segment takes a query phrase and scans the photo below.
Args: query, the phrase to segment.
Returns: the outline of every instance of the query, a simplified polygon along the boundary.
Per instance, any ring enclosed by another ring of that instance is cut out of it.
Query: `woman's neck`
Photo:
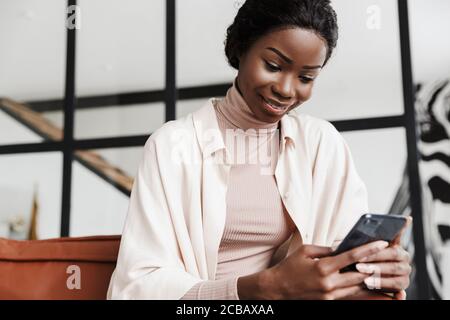
[[[231,88],[227,92],[226,96],[222,99],[218,101],[217,108],[227,122],[227,123],[231,128],[244,130],[253,129],[257,130],[262,129],[275,130],[278,126],[278,122],[272,123],[265,122],[258,119],[256,117],[244,99],[236,78]]]

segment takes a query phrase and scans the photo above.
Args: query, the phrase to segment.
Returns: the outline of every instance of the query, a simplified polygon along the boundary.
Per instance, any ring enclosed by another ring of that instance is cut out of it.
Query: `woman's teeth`
[[[267,104],[273,108],[278,110],[282,110],[286,108],[282,106],[275,105],[264,99],[264,100]]]
[[[281,110],[285,108],[284,107],[278,106],[271,104],[270,104],[273,108]]]

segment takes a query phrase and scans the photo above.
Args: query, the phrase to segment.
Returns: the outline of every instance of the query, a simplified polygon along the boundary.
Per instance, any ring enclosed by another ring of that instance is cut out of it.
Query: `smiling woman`
[[[328,0],[247,0],[240,9],[233,23],[227,30],[225,51],[229,64],[239,72],[224,99],[211,98],[201,109],[181,119],[167,123],[150,137],[145,145],[144,154],[132,191],[116,269],[111,280],[108,292],[109,299],[341,299],[348,298],[393,299],[383,293],[370,291],[364,284],[381,283],[377,289],[394,292],[397,299],[404,299],[410,270],[407,253],[397,244],[374,242],[334,256],[331,248],[342,240],[361,215],[368,211],[366,187],[356,171],[349,148],[337,130],[327,121],[290,112],[310,99],[316,79],[331,56],[338,37],[337,17]],[[359,262],[360,272],[339,273],[343,267]],[[177,153],[191,155],[195,161],[180,162]],[[363,270],[380,270],[378,280]],[[265,155],[255,163],[251,161],[254,152]],[[180,143],[179,132],[184,132],[186,138]],[[258,141],[249,148],[248,140]],[[246,161],[234,162],[236,158]]]
[[[275,122],[280,120],[283,115],[299,106],[311,97],[314,81],[325,62],[327,51],[327,46],[325,41],[313,31],[293,27],[273,31],[257,40],[240,58],[239,73],[237,78],[238,88],[254,114],[261,120],[268,122]]]

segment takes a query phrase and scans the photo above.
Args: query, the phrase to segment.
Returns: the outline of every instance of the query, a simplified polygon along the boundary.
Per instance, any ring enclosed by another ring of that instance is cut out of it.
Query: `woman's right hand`
[[[296,251],[276,265],[266,270],[265,278],[269,285],[270,290],[273,294],[272,299],[324,299],[329,300],[349,298],[356,295],[361,292],[364,280],[371,275],[355,272],[349,272],[341,273],[338,271],[347,266],[357,262],[380,251],[388,246],[388,242],[382,241],[377,241],[353,249],[335,256],[330,256],[332,252],[332,248],[309,245],[303,245]]]

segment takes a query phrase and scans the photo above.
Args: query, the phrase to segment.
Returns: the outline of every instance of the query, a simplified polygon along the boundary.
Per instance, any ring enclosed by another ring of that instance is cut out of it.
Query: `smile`
[[[278,114],[283,113],[291,106],[282,105],[266,99],[262,96],[261,96],[263,103],[263,104],[265,108],[273,113],[277,113]]]

